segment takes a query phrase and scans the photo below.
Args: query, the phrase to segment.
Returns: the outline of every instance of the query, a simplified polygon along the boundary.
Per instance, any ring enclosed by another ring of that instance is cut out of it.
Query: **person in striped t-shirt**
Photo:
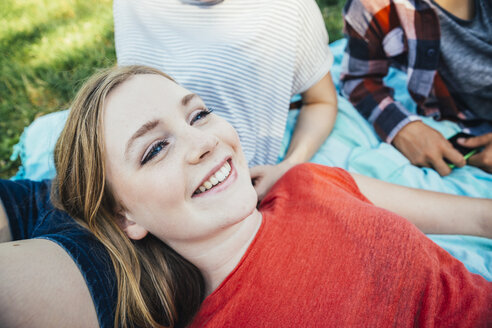
[[[201,95],[207,105],[233,125],[238,132],[258,194],[262,198],[275,181],[292,166],[310,159],[332,130],[337,110],[336,91],[329,72],[334,59],[328,47],[328,37],[320,10],[314,0],[227,0],[223,1],[145,0],[115,0],[114,5],[115,39],[117,58],[120,65],[140,64],[154,67],[167,72],[183,86]],[[303,104],[290,147],[284,160],[278,163],[291,97],[299,92],[303,97]]]

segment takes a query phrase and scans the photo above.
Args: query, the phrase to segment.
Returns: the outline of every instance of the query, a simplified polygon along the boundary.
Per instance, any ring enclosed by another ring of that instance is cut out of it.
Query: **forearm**
[[[6,212],[3,205],[2,201],[0,199],[0,243],[7,242],[12,240],[12,238],[10,230],[9,223]]]
[[[390,144],[395,136],[403,127],[412,122],[422,120],[419,116],[410,112],[400,103],[395,100],[392,95],[395,91],[383,83],[382,76],[369,73],[360,77],[352,77],[352,74],[358,75],[358,72],[347,72],[344,76],[345,81],[342,85],[342,90],[343,94],[366,120],[373,125],[375,131],[382,140]],[[373,105],[377,102],[377,106]]]
[[[391,211],[404,217],[414,224],[425,233],[477,235],[492,238],[492,199],[482,199],[459,196],[411,188],[396,185],[356,174],[352,174],[361,192],[375,205]]]
[[[303,106],[298,117],[295,129],[286,155],[285,160],[293,164],[297,164],[309,161],[330,134],[333,128],[335,122],[337,109],[335,104],[313,104]]]
[[[330,134],[333,128],[336,119],[337,109],[337,99],[336,90],[329,71],[322,79],[302,94],[303,100],[303,106],[300,111],[290,144],[284,161],[288,162],[293,165],[309,161]]]
[[[342,63],[341,82],[341,93],[348,99],[361,115],[373,125],[378,136],[384,141],[390,143],[399,130],[412,121],[419,119],[393,98],[394,89],[384,83],[384,79],[388,74],[391,61],[384,50],[383,44],[388,32],[383,29],[373,29],[361,30],[361,25],[357,23],[366,15],[373,16],[375,12],[358,13],[358,10],[349,10],[350,14],[345,16],[345,33],[347,37],[347,45]],[[397,43],[394,48],[404,49],[404,45],[398,43],[403,42],[403,38],[397,42],[394,37],[392,43]],[[350,4],[354,5],[358,1],[354,1]],[[351,22],[355,23],[353,27]]]

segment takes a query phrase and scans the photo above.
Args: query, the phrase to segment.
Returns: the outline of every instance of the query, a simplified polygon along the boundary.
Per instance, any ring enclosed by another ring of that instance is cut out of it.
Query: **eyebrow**
[[[158,120],[151,120],[140,127],[131,137],[128,141],[125,150],[125,157],[128,157],[128,155],[133,145],[134,141],[154,129],[159,125],[160,121]],[[184,96],[181,100],[181,104],[184,108],[185,107],[190,103],[192,99],[199,97],[197,94],[193,93]]]
[[[129,152],[135,140],[139,138],[149,132],[158,126],[160,122],[159,120],[153,120],[146,123],[139,128],[132,136],[128,141],[125,150],[125,157],[128,157]]]
[[[183,97],[181,101],[182,106],[187,106],[191,100],[197,97],[199,98],[200,97],[196,94],[194,93],[190,93],[192,94],[189,94]]]

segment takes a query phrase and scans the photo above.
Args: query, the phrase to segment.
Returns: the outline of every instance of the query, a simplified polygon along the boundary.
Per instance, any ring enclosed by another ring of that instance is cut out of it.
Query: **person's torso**
[[[191,327],[360,327],[413,326],[417,319],[430,326],[437,318],[434,275],[438,269],[438,256],[451,256],[429,240],[412,225],[402,218],[385,210],[372,206],[360,193],[351,177],[345,171],[311,164],[304,164],[289,171],[272,189],[260,206],[264,220],[260,231],[237,267],[211,295],[206,298]],[[425,309],[420,308],[425,299],[427,303]],[[454,292],[455,285],[448,287]]]
[[[307,10],[306,1],[290,0],[244,0],[224,1],[214,6],[200,6],[184,3],[179,0],[157,1],[130,1],[120,0],[114,2],[115,32],[116,49],[119,65],[142,64],[158,68],[171,75],[183,86],[200,95],[208,106],[234,126],[238,133],[249,165],[276,164],[284,132],[290,99],[300,86],[296,84],[297,61],[296,56],[299,36],[303,23],[299,18],[299,10]]]
[[[462,20],[449,13],[438,5],[433,2],[433,6],[438,14],[441,33],[439,71],[459,109],[464,112],[471,111],[467,116],[492,121],[492,2],[484,0],[475,0],[475,10],[474,17],[468,21]]]

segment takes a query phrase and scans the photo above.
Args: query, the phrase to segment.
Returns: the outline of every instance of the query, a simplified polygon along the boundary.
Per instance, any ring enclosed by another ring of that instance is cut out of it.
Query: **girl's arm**
[[[53,242],[45,239],[31,239],[0,244],[0,291],[0,327],[99,327],[98,320],[92,299],[85,281],[79,269],[68,253],[61,247]]]
[[[329,71],[322,79],[302,94],[303,100],[303,106],[300,111],[287,154],[284,160],[276,165],[264,165],[251,168],[251,176],[260,200],[263,198],[276,181],[294,165],[309,161],[330,134],[333,128],[335,122],[337,111],[337,99],[336,90]]]
[[[357,174],[351,173],[362,193],[375,205],[389,210],[406,218],[425,233],[438,234],[457,234],[474,235],[492,238],[492,199],[483,199],[460,196],[400,186]]]
[[[51,241],[45,239],[13,240],[6,209],[0,197],[0,264],[0,327],[99,327],[98,321],[93,301],[81,272],[71,257],[62,247]],[[8,181],[3,181],[4,187],[13,190],[16,184]],[[3,199],[7,206],[12,205],[6,201],[15,202],[16,199],[7,198]],[[24,204],[24,206],[34,206],[34,204]],[[19,221],[26,218],[18,217]],[[11,222],[15,224],[15,220]]]

